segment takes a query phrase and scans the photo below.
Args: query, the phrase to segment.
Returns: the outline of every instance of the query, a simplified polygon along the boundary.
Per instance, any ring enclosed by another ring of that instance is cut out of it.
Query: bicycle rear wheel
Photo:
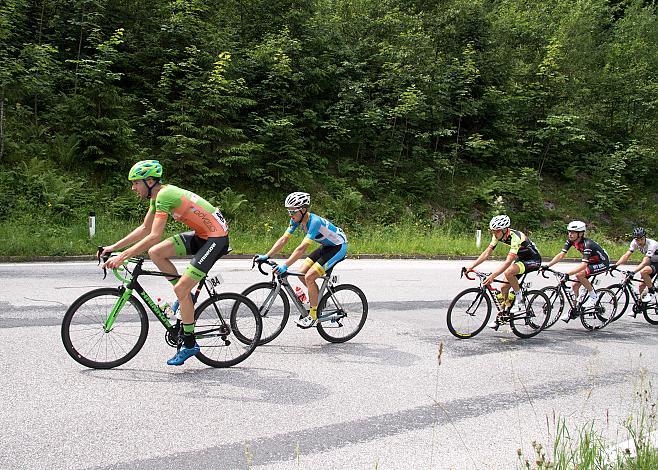
[[[479,288],[470,288],[461,292],[454,298],[449,307],[447,313],[447,325],[450,332],[456,337],[460,339],[465,339],[473,337],[483,330],[491,314],[492,307],[490,298]]]
[[[526,292],[526,298],[527,298],[525,311],[517,314],[513,314],[510,320],[510,326],[514,334],[521,338],[530,338],[540,333],[547,323],[551,314],[551,303],[547,295],[539,290]]]
[[[658,325],[658,304],[652,301],[646,305],[643,311],[643,314],[647,322],[653,325]]]
[[[559,319],[563,311],[565,305],[565,301],[564,296],[559,288],[554,286],[549,286],[538,290],[545,294],[548,298],[551,303],[551,311],[547,322],[543,329],[547,329],[554,325]]]
[[[265,344],[273,340],[282,332],[286,325],[290,314],[290,305],[289,300],[282,288],[275,297],[276,284],[272,282],[263,282],[252,285],[241,293],[254,302],[257,307],[261,317],[263,325],[263,331],[258,345]]]
[[[610,323],[616,314],[617,308],[617,300],[613,292],[607,289],[597,289],[598,299],[594,307],[583,310],[581,314],[580,313],[581,322],[586,329],[590,330],[601,329]]]
[[[110,331],[105,331],[105,322],[115,306],[122,296],[123,292],[116,288],[101,288],[89,292],[83,295],[72,304],[64,315],[61,330],[62,341],[67,352],[77,362],[87,367],[99,369],[109,369],[124,364],[136,355],[144,344],[148,333],[149,324],[145,309],[135,296],[131,296],[118,313]]]
[[[196,355],[198,360],[207,365],[220,368],[229,367],[237,364],[249,357],[256,347],[260,339],[262,331],[262,321],[256,305],[246,297],[237,293],[220,293],[206,300],[197,307],[195,311],[196,324],[195,329],[196,340],[202,350]]]
[[[342,284],[337,286],[331,286],[320,300],[317,311],[318,318],[325,317],[331,318],[317,324],[317,330],[321,337],[330,342],[337,343],[345,342],[356,336],[363,327],[367,318],[368,310],[368,303],[364,293],[358,287],[348,284]]]
[[[628,291],[624,288],[622,284],[614,284],[606,287],[616,296],[617,302],[617,312],[611,321],[615,321],[619,319],[625,312],[628,307],[630,301],[630,297]]]

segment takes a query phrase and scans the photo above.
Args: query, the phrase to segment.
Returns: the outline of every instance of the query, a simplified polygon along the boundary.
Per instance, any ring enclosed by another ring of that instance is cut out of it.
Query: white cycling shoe
[[[295,320],[295,322],[297,326],[304,329],[309,328],[315,325],[316,321],[317,320],[313,319],[309,314],[301,319]]]
[[[598,300],[598,296],[592,297],[593,296],[589,296],[582,306],[583,308],[587,309],[595,307],[596,303]]]

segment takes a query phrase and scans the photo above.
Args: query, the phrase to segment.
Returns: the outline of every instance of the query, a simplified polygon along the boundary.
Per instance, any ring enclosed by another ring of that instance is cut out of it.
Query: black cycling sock
[[[183,343],[186,348],[193,348],[196,342],[194,334],[184,334],[183,337]]]

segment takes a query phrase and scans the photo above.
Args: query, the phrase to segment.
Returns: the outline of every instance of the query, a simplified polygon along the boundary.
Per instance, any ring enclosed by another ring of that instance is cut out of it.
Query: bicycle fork
[[[111,332],[115,321],[118,314],[121,310],[132,294],[132,289],[124,289],[122,294],[112,309],[105,322],[103,328],[105,333]]]

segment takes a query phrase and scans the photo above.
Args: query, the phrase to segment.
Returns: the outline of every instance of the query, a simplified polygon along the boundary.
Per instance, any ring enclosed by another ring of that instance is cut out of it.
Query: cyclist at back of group
[[[625,263],[637,249],[644,255],[642,262],[632,271],[635,273],[640,273],[644,282],[638,286],[638,290],[642,301],[647,302],[653,301],[658,303],[658,296],[653,285],[652,278],[658,271],[658,242],[647,237],[646,231],[643,227],[638,227],[633,230],[633,238],[627,251],[615,264],[611,265],[611,268],[615,268]],[[646,286],[648,293],[643,296],[642,294]]]
[[[503,273],[508,283],[502,286],[499,300],[503,308],[507,308],[513,303],[515,295],[516,301],[511,309],[511,313],[518,313],[523,311],[525,303],[518,280],[521,275],[538,270],[541,265],[541,256],[536,246],[524,233],[510,228],[511,220],[507,215],[499,215],[492,218],[489,225],[489,229],[492,235],[491,242],[483,252],[466,270],[471,271],[489,257],[499,243],[511,246],[506,259],[493,273],[484,280],[483,284],[488,285],[499,275]],[[498,316],[488,325],[493,328],[497,328],[501,322]],[[511,287],[513,294],[509,293]]]
[[[337,263],[345,258],[347,250],[347,238],[343,230],[335,226],[327,220],[309,211],[311,199],[309,194],[304,192],[293,192],[286,197],[284,204],[290,217],[289,226],[283,236],[279,238],[265,255],[257,255],[257,261],[264,261],[281,251],[297,228],[299,228],[307,234],[300,244],[291,254],[287,260],[276,268],[277,272],[281,274],[286,272],[288,268],[305,254],[308,247],[314,241],[321,245],[306,258],[300,272],[304,274],[302,281],[308,289],[310,308],[309,314],[295,323],[302,328],[311,328],[317,320],[317,311],[319,292],[316,280],[324,274]]]
[[[572,246],[582,253],[582,259],[580,264],[571,270],[566,272],[567,275],[575,275],[577,279],[573,285],[574,294],[578,299],[580,284],[584,286],[588,294],[588,298],[583,304],[583,308],[591,308],[595,306],[598,296],[591,283],[587,277],[605,272],[609,266],[609,257],[606,251],[597,243],[593,240],[585,238],[586,224],[581,221],[572,221],[567,225],[568,237],[562,249],[545,267],[548,268],[562,260]],[[566,308],[561,317],[563,321],[568,322],[570,318],[570,311]]]
[[[155,160],[145,160],[137,163],[131,168],[128,178],[132,183],[131,189],[142,199],[150,199],[149,208],[142,224],[116,243],[103,248],[101,255],[132,245],[131,247],[109,259],[104,266],[110,268],[117,268],[126,260],[147,250],[150,258],[162,272],[177,274],[177,269],[170,259],[174,256],[195,255],[180,278],[168,278],[180,303],[180,310],[183,326],[183,345],[173,358],[166,362],[170,365],[181,365],[190,357],[197,354],[200,349],[195,339],[194,332],[195,324],[194,307],[190,292],[199,281],[205,277],[212,266],[228,250],[228,226],[220,211],[204,199],[190,191],[168,184],[163,184],[161,180],[163,172],[161,164]],[[162,240],[169,214],[193,230]]]

